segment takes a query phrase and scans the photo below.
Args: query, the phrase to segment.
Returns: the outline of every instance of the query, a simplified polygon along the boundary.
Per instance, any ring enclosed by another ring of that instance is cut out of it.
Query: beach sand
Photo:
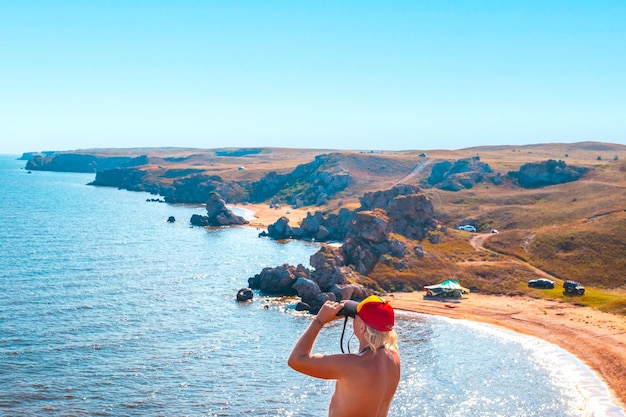
[[[579,306],[556,300],[546,300],[527,297],[515,297],[475,294],[470,294],[460,300],[441,301],[424,298],[424,291],[411,293],[395,293],[387,295],[394,308],[415,312],[486,323],[498,326],[520,333],[537,337],[552,343],[576,356],[598,375],[607,385],[615,399],[615,404],[626,409],[626,317],[601,312],[592,308]],[[238,207],[254,213],[254,219],[250,220],[250,225],[264,229],[282,216],[288,217],[290,226],[297,226],[306,215],[308,210],[283,208],[277,209],[264,205],[239,205]]]
[[[289,219],[289,225],[293,227],[300,225],[301,220],[305,218],[310,209],[294,209],[287,206],[282,206],[279,208],[271,207],[267,204],[229,204],[228,208],[234,208],[245,211],[251,214],[244,216],[249,222],[249,226],[266,229],[268,225],[275,223],[280,217],[285,217]]]
[[[526,297],[516,297],[470,294],[461,300],[451,301],[441,301],[424,298],[424,292],[388,294],[391,304],[397,309],[486,323],[498,326],[520,333],[537,337],[552,343],[576,356],[598,375],[607,385],[613,396],[615,404],[626,409],[626,318],[598,311],[589,307],[583,307],[556,300],[543,300]]]

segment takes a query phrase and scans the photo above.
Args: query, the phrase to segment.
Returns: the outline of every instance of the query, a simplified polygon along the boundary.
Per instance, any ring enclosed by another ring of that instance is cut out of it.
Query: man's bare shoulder
[[[386,417],[400,378],[400,371],[399,356],[394,352],[377,352],[351,359],[357,364],[337,380],[336,388],[329,409],[329,416],[336,417],[352,416],[369,417]]]

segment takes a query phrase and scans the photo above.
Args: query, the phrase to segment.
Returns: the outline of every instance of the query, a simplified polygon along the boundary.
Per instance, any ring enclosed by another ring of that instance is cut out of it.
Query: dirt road
[[[478,251],[483,251],[489,253],[496,253],[522,265],[532,270],[539,276],[554,280],[560,280],[560,278],[554,276],[545,271],[538,268],[529,263],[522,260],[518,258],[505,254],[493,251],[484,247],[484,240],[493,235],[489,233],[474,234],[470,239],[470,243],[473,248]]]

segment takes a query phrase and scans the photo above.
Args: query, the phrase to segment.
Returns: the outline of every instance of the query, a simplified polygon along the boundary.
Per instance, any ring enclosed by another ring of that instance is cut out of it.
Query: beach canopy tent
[[[460,286],[458,282],[454,280],[446,280],[436,285],[426,286],[424,288],[428,296],[444,297],[449,298],[461,298],[463,294],[467,294],[471,291],[465,288]]]

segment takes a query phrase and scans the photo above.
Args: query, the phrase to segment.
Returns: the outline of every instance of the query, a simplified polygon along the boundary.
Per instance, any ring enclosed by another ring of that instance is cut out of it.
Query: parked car
[[[548,279],[542,278],[538,278],[540,279],[529,280],[528,283],[528,287],[537,288],[545,288],[550,289],[554,288],[555,284],[554,281]]]
[[[563,283],[564,293],[567,294],[583,295],[585,293],[585,289],[580,283],[575,281],[568,280]]]
[[[476,228],[474,226],[470,225],[463,225],[458,227],[459,231],[460,230],[472,232],[476,232]]]
[[[500,232],[496,229],[492,229],[491,232],[491,234],[497,234]]]

